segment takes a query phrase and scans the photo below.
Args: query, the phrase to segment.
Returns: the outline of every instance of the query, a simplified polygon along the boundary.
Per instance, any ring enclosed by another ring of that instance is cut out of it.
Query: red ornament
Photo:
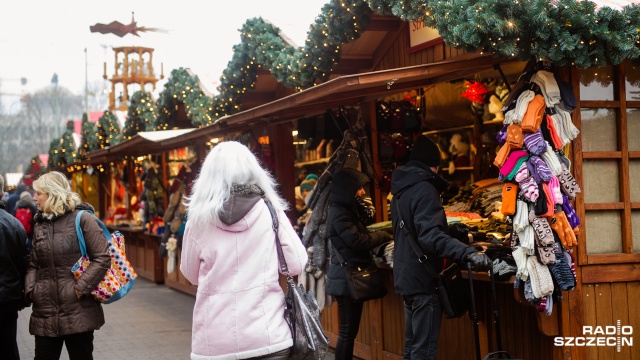
[[[464,97],[474,102],[484,104],[484,95],[488,94],[490,91],[486,89],[486,88],[482,83],[474,81],[470,82],[468,81],[464,84],[469,87],[465,92],[461,94],[461,97]]]

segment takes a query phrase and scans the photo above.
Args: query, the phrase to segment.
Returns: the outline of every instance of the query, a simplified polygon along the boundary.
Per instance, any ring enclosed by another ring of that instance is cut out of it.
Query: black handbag
[[[467,285],[462,277],[461,270],[457,264],[453,263],[439,273],[436,272],[428,261],[428,257],[421,248],[416,237],[407,227],[401,216],[400,209],[398,204],[399,198],[396,198],[396,208],[400,221],[399,225],[401,229],[406,229],[410,239],[409,243],[418,257],[418,261],[423,264],[426,271],[434,280],[443,312],[448,319],[461,317],[467,312],[469,305],[469,290]]]
[[[436,282],[439,295],[444,314],[448,318],[457,318],[462,316],[467,312],[469,304],[469,292],[468,287],[462,276],[460,267],[455,263],[454,263],[438,274]]]
[[[329,343],[329,339],[323,331],[320,319],[320,310],[316,299],[311,291],[306,291],[303,285],[296,285],[294,280],[289,273],[278,235],[278,219],[275,210],[270,202],[266,199],[264,199],[271,213],[275,235],[276,245],[280,265],[281,273],[287,277],[287,290],[285,296],[285,306],[284,317],[290,328],[293,340],[293,344],[289,356],[290,359],[300,360],[305,359],[323,359],[327,351]]]
[[[365,267],[355,266],[349,266],[344,259],[334,247],[335,254],[341,265],[345,271],[348,289],[350,298],[357,301],[366,301],[381,298],[387,294],[387,290],[378,271],[378,267],[373,260]]]

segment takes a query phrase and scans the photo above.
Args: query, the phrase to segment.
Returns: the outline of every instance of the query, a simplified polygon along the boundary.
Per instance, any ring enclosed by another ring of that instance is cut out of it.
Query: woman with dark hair
[[[363,219],[371,216],[370,209],[363,209],[366,203],[357,199],[364,197],[366,193],[364,186],[369,183],[369,178],[363,173],[355,169],[343,168],[332,177],[330,199],[331,203],[327,219],[329,239],[333,248],[328,273],[328,282],[326,293],[335,297],[338,303],[339,331],[335,354],[336,360],[348,360],[353,358],[354,341],[359,329],[360,319],[364,302],[351,299],[348,292],[346,273],[343,263],[350,267],[366,267],[374,261],[371,250],[384,243],[392,240],[392,235],[384,230],[369,232]],[[343,261],[335,254],[339,253]]]

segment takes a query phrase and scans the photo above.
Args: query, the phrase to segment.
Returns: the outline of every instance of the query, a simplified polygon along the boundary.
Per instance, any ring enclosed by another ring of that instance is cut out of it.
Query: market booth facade
[[[638,130],[637,69],[630,61],[619,65],[585,69],[570,67],[553,68],[561,79],[571,84],[576,100],[572,121],[582,134],[562,149],[571,163],[571,170],[582,190],[573,203],[582,224],[577,237],[579,244],[574,250],[577,284],[572,291],[562,292],[562,299],[554,305],[550,316],[541,313],[513,288],[513,278],[506,279],[497,286],[502,346],[514,356],[529,358],[614,358],[615,348],[588,348],[554,343],[555,338],[583,336],[583,326],[609,326],[619,321],[633,327],[640,321],[631,301],[638,293],[637,242],[633,237],[632,225],[636,223],[638,187],[632,181],[638,154],[631,140]],[[510,68],[508,81],[514,83],[527,64],[510,60],[460,52],[442,43],[409,53],[408,24],[380,60],[375,72],[341,76],[315,87],[221,119],[215,125],[197,130],[185,136],[194,138],[213,136],[222,129],[266,124],[273,152],[276,156],[274,172],[282,184],[283,194],[293,199],[293,183],[301,161],[296,156],[293,131],[315,114],[328,121],[332,120],[322,115],[329,111],[339,115],[342,109],[355,109],[366,124],[373,162],[378,174],[383,173],[376,103],[387,98],[402,99],[413,90],[476,77],[479,73],[502,81],[501,70]],[[355,354],[362,358],[401,358],[403,342],[403,305],[400,297],[390,293],[385,298],[366,303]],[[473,328],[469,317],[443,321],[439,358],[462,358],[474,353]],[[479,280],[476,291],[479,296],[481,349],[485,352],[496,347],[488,284]],[[475,116],[464,125],[434,127],[427,123],[427,129],[456,132],[461,128],[471,131],[473,145],[482,144],[482,136],[496,126],[489,121],[478,122]],[[491,170],[470,166],[460,166],[451,174],[454,181],[466,176],[468,180],[486,180],[483,174],[491,174]],[[337,310],[335,305],[323,313],[323,324],[334,345],[337,337]],[[387,219],[386,196],[381,187],[371,189],[380,222]],[[384,269],[389,289],[393,287],[390,269]],[[632,354],[632,348],[622,346],[620,357]],[[600,177],[608,177],[606,184]]]
[[[559,78],[570,84],[576,101],[571,119],[581,135],[561,148],[582,191],[572,203],[581,222],[573,255],[576,260],[576,284],[573,290],[565,291],[547,314],[538,311],[514,285],[514,276],[502,279],[497,286],[501,341],[495,337],[488,283],[483,275],[476,274],[481,353],[495,350],[498,343],[513,356],[536,359],[586,358],[593,359],[634,358],[633,347],[621,347],[619,354],[614,347],[587,348],[555,343],[556,338],[583,336],[583,326],[613,326],[619,320],[622,325],[634,327],[640,324],[640,314],[631,301],[640,294],[639,250],[638,230],[639,188],[634,180],[640,155],[635,139],[639,133],[638,68],[628,61],[619,65],[581,70],[576,67],[552,67]],[[186,143],[203,145],[215,138],[228,139],[250,132],[253,145],[264,145],[272,156],[270,165],[280,184],[283,195],[293,204],[297,174],[306,167],[331,162],[331,156],[305,153],[313,147],[308,145],[301,156],[296,150],[302,144],[312,143],[308,136],[304,140],[299,132],[312,123],[326,125],[338,117],[337,127],[343,131],[362,123],[368,142],[375,181],[370,193],[376,206],[378,222],[388,220],[387,195],[383,174],[389,171],[388,134],[399,152],[411,145],[405,136],[415,134],[415,130],[406,130],[402,116],[397,129],[385,121],[383,104],[406,105],[409,112],[419,109],[420,132],[447,140],[444,144],[451,145],[454,134],[459,134],[467,145],[476,152],[458,151],[449,159],[452,164],[443,175],[462,187],[469,184],[495,185],[492,179],[498,176],[498,168],[491,166],[500,146],[493,139],[503,124],[498,117],[484,118],[492,110],[459,97],[469,88],[464,81],[486,84],[504,106],[503,92],[495,89],[514,85],[527,63],[456,50],[435,38],[417,45],[410,40],[411,24],[403,23],[399,28],[387,28],[388,37],[376,47],[367,72],[337,77],[311,88],[218,120],[214,124],[159,142],[162,146],[171,147]],[[391,291],[385,298],[366,302],[354,355],[366,359],[402,359],[404,326],[402,299]],[[452,320],[443,320],[438,356],[442,359],[467,358],[474,353],[473,324],[468,316]],[[335,304],[323,311],[323,325],[334,346],[338,331],[337,308]],[[390,265],[381,263],[388,289],[393,288]],[[478,233],[497,232],[503,224],[493,223]],[[180,290],[192,293],[194,289],[186,286]],[[450,106],[437,107],[448,101]],[[266,143],[257,139],[268,137]]]

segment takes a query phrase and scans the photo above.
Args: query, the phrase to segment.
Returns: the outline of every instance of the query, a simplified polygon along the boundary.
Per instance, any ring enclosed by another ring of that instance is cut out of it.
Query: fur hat
[[[441,157],[440,150],[436,144],[429,138],[425,136],[420,136],[415,140],[410,156],[410,160],[419,161],[431,167],[435,167],[441,165]]]

